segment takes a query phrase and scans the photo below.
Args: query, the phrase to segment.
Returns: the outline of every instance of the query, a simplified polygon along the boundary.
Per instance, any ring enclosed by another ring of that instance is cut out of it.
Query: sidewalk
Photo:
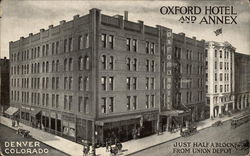
[[[30,133],[33,137],[34,138],[50,146],[66,153],[73,156],[82,156],[82,152],[83,146],[74,142],[68,140],[58,136],[45,132],[41,130],[30,127],[20,123],[20,127],[30,131]],[[154,135],[143,138],[132,140],[122,143],[123,145],[123,155],[129,155],[137,152],[157,145],[177,138],[181,136],[179,132],[175,133],[165,132],[161,135]],[[243,112],[243,111],[237,113],[230,117],[216,118],[213,120],[209,119],[199,122],[196,129],[201,130],[211,126],[214,122],[219,121],[217,120],[225,121],[229,120],[238,114],[244,113]],[[11,120],[2,116],[0,116],[0,123],[1,123],[11,128],[15,129],[17,129],[17,127],[13,128],[14,127],[11,127]],[[96,148],[96,154],[99,155],[104,156],[108,156],[111,154],[108,152],[106,152],[106,147]]]

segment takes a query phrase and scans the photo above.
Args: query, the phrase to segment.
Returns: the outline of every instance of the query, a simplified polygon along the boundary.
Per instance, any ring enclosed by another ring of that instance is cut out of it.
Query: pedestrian
[[[106,140],[106,144],[105,142],[106,146],[106,152],[109,152],[109,142],[107,138]]]
[[[19,118],[17,118],[17,125],[19,128]]]

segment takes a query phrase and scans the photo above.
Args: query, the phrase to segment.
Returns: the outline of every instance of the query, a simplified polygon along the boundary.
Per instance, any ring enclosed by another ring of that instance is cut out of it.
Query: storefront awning
[[[190,113],[191,112],[186,112],[183,110],[168,110],[166,111],[162,111],[160,114],[160,115],[165,116],[180,116],[189,115]]]
[[[135,116],[125,116],[113,118],[99,120],[95,122],[96,124],[97,125],[102,126],[106,123],[120,122],[123,121],[135,119],[140,119],[141,117],[141,115],[137,115]]]
[[[39,109],[35,109],[30,112],[32,116],[36,116],[37,114],[41,112],[41,110]]]
[[[7,114],[11,116],[16,113],[19,109],[15,107],[10,107],[4,112]]]

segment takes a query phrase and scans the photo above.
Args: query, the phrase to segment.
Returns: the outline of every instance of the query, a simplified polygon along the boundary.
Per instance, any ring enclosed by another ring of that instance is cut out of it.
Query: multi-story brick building
[[[207,99],[207,103],[210,107],[210,117],[213,118],[219,116],[220,116],[226,112],[230,111],[235,109],[234,94],[235,90],[234,85],[235,87],[235,83],[234,70],[235,72],[234,65],[235,49],[232,45],[227,42],[221,43],[211,41],[206,43],[206,81]]]
[[[10,90],[9,85],[9,63],[10,63],[8,59],[6,59],[6,56],[4,59],[0,59],[0,113],[2,113],[8,108],[10,104],[9,103],[9,88]]]
[[[249,107],[250,101],[250,55],[243,54],[239,53],[235,53],[235,104],[236,109],[241,110],[246,109],[244,108]]]
[[[178,70],[175,69],[173,45],[173,37],[172,30],[163,26],[152,27],[145,25],[141,20],[137,23],[128,21],[127,12],[124,17],[119,15],[113,16],[102,15],[100,9],[91,9],[88,15],[82,16],[76,15],[72,21],[61,21],[59,26],[50,25],[48,30],[41,29],[39,34],[30,34],[27,38],[21,37],[18,41],[10,42],[11,76],[11,105],[20,109],[20,115],[21,121],[34,126],[79,142],[82,140],[90,140],[103,143],[106,138],[118,137],[122,141],[130,139],[136,134],[144,136],[154,133],[160,124],[160,115],[169,117],[168,110],[174,110],[176,97],[177,85],[172,85],[175,79],[178,75]],[[193,48],[202,53],[202,44],[192,38]]]

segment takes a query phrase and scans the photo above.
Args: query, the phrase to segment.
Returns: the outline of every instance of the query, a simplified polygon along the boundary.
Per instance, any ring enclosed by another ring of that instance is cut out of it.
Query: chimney
[[[44,29],[40,29],[40,32],[44,32],[46,30]]]
[[[29,36],[33,36],[33,33],[29,33]]]
[[[60,25],[64,24],[64,23],[67,21],[64,20],[60,21]]]
[[[53,28],[53,25],[49,25],[49,29]]]
[[[73,17],[74,20],[79,18],[80,17],[78,14],[74,16]]]
[[[128,11],[124,11],[124,20],[128,21]]]

